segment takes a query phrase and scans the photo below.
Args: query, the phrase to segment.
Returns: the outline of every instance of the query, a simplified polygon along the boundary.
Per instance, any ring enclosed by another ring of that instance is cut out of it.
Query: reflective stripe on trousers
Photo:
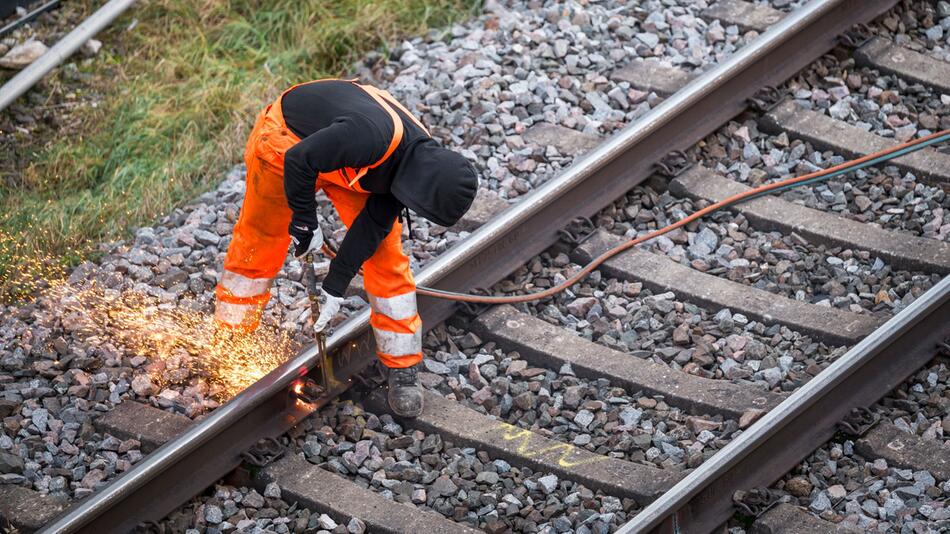
[[[389,234],[385,237],[375,252],[363,265],[363,283],[372,308],[371,323],[377,343],[377,355],[385,366],[392,368],[409,367],[422,361],[421,340],[421,320],[418,315],[416,305],[415,285],[410,267],[409,259],[402,250],[401,234],[402,227],[398,219]],[[344,188],[335,184],[318,182],[334,206],[345,226],[349,228],[362,210],[369,195]]]
[[[422,323],[417,311],[415,290],[390,297],[381,297],[368,294],[371,307],[371,323],[377,345],[377,352],[382,362],[389,367],[407,367],[419,362],[422,357],[421,339]]]
[[[286,257],[290,239],[287,229],[291,218],[291,212],[283,192],[283,169],[272,164],[261,157],[265,153],[263,140],[273,129],[266,112],[260,114],[250,135],[245,149],[246,179],[246,191],[240,214],[235,226],[224,264],[224,270],[216,291],[216,319],[221,324],[247,331],[256,329],[270,294],[269,290],[273,279],[279,271]],[[289,148],[294,142],[291,138],[277,135],[267,146],[272,146],[280,139]]]
[[[392,319],[399,320],[411,319],[417,315],[416,292],[412,291],[401,295],[387,298],[374,296],[370,294],[368,297],[372,310],[387,316]]]
[[[398,333],[380,329],[374,328],[374,332],[377,343],[377,350],[392,357],[398,358],[404,356],[413,356],[421,352],[421,328],[413,333]]]
[[[252,297],[261,295],[268,292],[272,284],[273,278],[249,278],[237,273],[226,270],[225,269],[218,284],[225,289],[232,295],[236,297]]]
[[[262,314],[270,295],[271,278],[250,278],[225,269],[216,289],[215,321],[228,327],[245,330],[254,330],[258,325]]]
[[[223,301],[219,299],[215,305],[215,319],[218,323],[227,327],[244,330],[253,330],[259,322],[263,307],[255,304],[234,304]]]

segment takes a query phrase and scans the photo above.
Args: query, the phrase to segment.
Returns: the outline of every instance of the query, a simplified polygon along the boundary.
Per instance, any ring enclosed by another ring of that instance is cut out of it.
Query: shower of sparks
[[[235,395],[287,360],[295,351],[296,345],[291,336],[265,324],[250,334],[217,329],[211,314],[160,303],[147,295],[133,291],[119,291],[95,286],[79,290],[66,283],[58,283],[48,292],[61,303],[64,316],[69,316],[81,326],[82,331],[108,336],[112,342],[131,352],[151,358],[152,380],[163,385],[197,376],[205,378],[213,387],[212,391],[219,400],[225,400]]]
[[[22,240],[0,231],[0,303],[14,303],[40,298],[50,303],[78,339],[98,337],[124,349],[128,354],[145,356],[150,360],[149,371],[151,380],[161,386],[194,384],[194,380],[205,381],[210,387],[210,395],[220,402],[229,399],[284,362],[296,352],[297,346],[290,334],[264,324],[253,333],[240,333],[216,328],[212,314],[186,304],[163,303],[148,295],[132,290],[121,291],[100,286],[91,280],[77,280],[72,284],[66,280],[66,258],[40,253],[24,244]],[[70,249],[65,255],[75,258],[83,256]]]
[[[48,254],[41,254],[31,249],[25,244],[24,240],[0,230],[0,303],[13,303],[48,288],[51,281],[60,279],[65,275],[64,263],[62,259]]]

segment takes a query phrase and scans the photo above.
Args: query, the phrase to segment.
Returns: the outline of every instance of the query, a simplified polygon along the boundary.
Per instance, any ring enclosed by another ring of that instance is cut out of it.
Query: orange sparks
[[[152,381],[160,385],[198,386],[216,400],[227,400],[287,360],[298,348],[289,333],[282,332],[273,326],[263,325],[253,333],[220,331],[215,327],[210,307],[183,298],[180,303],[166,302],[142,292],[149,290],[148,286],[136,285],[142,290],[114,290],[85,279],[75,281],[78,288],[66,281],[68,259],[38,252],[16,237],[0,231],[0,303],[15,303],[36,298],[46,300],[62,319],[63,327],[78,339],[100,338],[133,356],[140,355],[149,358],[148,370]],[[64,255],[75,259],[84,256],[71,248]]]
[[[48,293],[60,302],[65,322],[85,333],[108,336],[112,342],[131,352],[149,357],[151,378],[160,384],[186,384],[195,377],[205,378],[213,387],[212,394],[222,400],[232,397],[281,364],[295,352],[295,344],[289,335],[265,324],[250,334],[217,328],[210,313],[160,302],[150,296],[134,291],[119,291],[95,286],[79,290],[64,282],[56,284]]]
[[[62,278],[65,272],[63,259],[46,254],[39,254],[21,239],[0,230],[0,303],[13,303],[38,292],[48,287],[48,280],[57,280]],[[66,254],[74,254],[75,251],[69,250]]]

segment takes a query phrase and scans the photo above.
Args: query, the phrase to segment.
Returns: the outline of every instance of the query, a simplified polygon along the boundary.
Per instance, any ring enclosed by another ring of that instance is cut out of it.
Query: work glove
[[[324,241],[323,233],[319,227],[312,229],[306,226],[291,223],[289,231],[294,248],[294,256],[302,261],[308,252],[319,253],[323,247]]]
[[[320,302],[320,315],[316,320],[313,327],[316,334],[322,333],[327,327],[332,319],[339,311],[345,298],[333,296],[321,289]]]

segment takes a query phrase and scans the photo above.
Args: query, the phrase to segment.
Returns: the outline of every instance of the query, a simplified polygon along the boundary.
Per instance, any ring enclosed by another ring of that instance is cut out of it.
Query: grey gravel
[[[928,54],[937,59],[950,62],[950,3],[945,0],[905,0],[900,2],[888,15],[879,19],[871,27],[875,33],[890,38],[899,44],[920,52]]]
[[[739,422],[716,416],[691,415],[665,404],[662,396],[653,397],[611,386],[607,379],[588,380],[576,377],[571,366],[565,365],[559,372],[530,366],[515,352],[505,352],[490,342],[477,347],[460,350],[458,342],[463,337],[464,329],[452,325],[438,327],[426,335],[424,346],[431,359],[442,360],[455,371],[447,377],[426,373],[420,375],[421,384],[480,412],[488,414],[512,424],[599,454],[664,468],[680,470],[697,466],[725,444],[739,429]]]
[[[865,251],[827,247],[810,243],[799,235],[756,231],[741,214],[722,211],[646,243],[642,247],[703,272],[812,304],[837,307],[859,313],[871,312],[885,317],[902,309],[939,281],[940,276],[918,272],[894,271],[886,262]],[[597,225],[629,238],[640,236],[678,220],[706,206],[705,201],[695,202],[655,192],[649,187],[638,187],[598,216]]]
[[[788,89],[795,102],[802,108],[816,110],[882,137],[893,138],[902,142],[918,137],[922,137],[943,129],[950,128],[950,95],[942,95],[928,86],[918,83],[910,83],[896,76],[883,73],[873,69],[856,67],[853,59],[835,62],[827,61],[804,76],[788,84]]]
[[[158,526],[166,532],[184,532],[217,533],[225,532],[290,534],[308,532],[324,534],[357,534],[369,532],[361,521],[354,519],[341,526],[327,515],[315,513],[294,503],[289,503],[277,497],[263,497],[253,488],[219,484],[174,512],[160,522]]]
[[[611,497],[549,474],[515,466],[473,448],[459,447],[437,435],[402,427],[388,415],[378,415],[365,411],[357,402],[343,401],[326,407],[298,427],[291,445],[310,462],[350,479],[355,483],[396,502],[439,513],[453,520],[492,532],[549,532],[553,531],[607,532],[623,522],[637,508],[633,501]]]
[[[640,284],[605,278],[596,270],[569,290],[539,302],[535,301],[519,306],[547,322],[576,333],[580,336],[639,358],[646,358],[699,376],[749,382],[765,389],[791,391],[808,380],[843,352],[847,347],[829,347],[784,326],[763,324],[727,309],[709,310],[677,300],[672,292],[655,294]],[[543,253],[496,286],[496,293],[521,292],[548,287],[559,282],[580,268],[565,255]],[[764,372],[777,366],[783,378],[774,383],[775,372]],[[576,305],[582,298],[583,306]]]
[[[871,461],[855,453],[853,441],[847,440],[833,442],[822,447],[772,488],[780,494],[781,500],[798,505],[822,519],[857,532],[916,532],[929,533],[946,532],[950,527],[950,509],[947,505],[950,482],[937,480],[925,469],[903,469],[890,466],[882,459]],[[729,532],[746,532],[741,527],[735,526]]]
[[[902,431],[950,445],[950,366],[944,361],[935,361],[920,370],[877,404],[874,409]]]
[[[603,137],[644,115],[660,100],[608,79],[616,64],[638,57],[691,70],[706,70],[755,36],[696,16],[708,3],[665,0],[631,5],[621,2],[527,4],[487,2],[483,16],[431,35],[397,44],[388,57],[370,56],[358,70],[388,89],[426,120],[435,136],[476,163],[484,186],[508,201],[521,197],[575,159],[551,148],[527,146],[522,135],[533,123],[548,122]],[[126,400],[137,400],[197,419],[219,406],[220,392],[192,367],[187,353],[161,358],[126,350],[119,336],[98,330],[79,314],[62,314],[64,301],[43,297],[24,307],[4,307],[0,324],[0,445],[0,480],[67,498],[81,498],[142,458],[139,444],[94,432],[93,418]],[[530,308],[546,320],[623,351],[704,376],[752,382],[763,388],[792,390],[841,353],[786,329],[757,323],[725,310],[703,310],[628,284],[593,277],[573,292]],[[125,241],[102,245],[100,258],[77,268],[69,280],[80,287],[94,282],[115,292],[138,290],[160,306],[210,312],[214,287],[245,188],[240,166],[229,173],[217,188]],[[556,531],[587,521],[605,530],[621,521],[633,506],[562,481],[548,491],[546,474],[519,470],[476,451],[434,445],[422,456],[376,446],[380,458],[410,457],[421,466],[426,455],[440,456],[435,465],[484,467],[479,472],[447,473],[434,495],[426,484],[416,484],[406,496],[365,478],[376,490],[445,512],[452,498],[449,484],[500,493],[495,501],[497,520],[527,530],[544,523]],[[950,206],[944,193],[889,170],[859,177],[856,183],[812,188],[807,202],[879,224],[946,240],[950,233]],[[608,447],[596,431],[605,413],[651,437],[652,445],[640,449],[645,461],[688,466],[718,447],[731,422],[685,423],[668,409],[669,422],[653,422],[663,399],[646,399],[632,391],[622,408],[580,410],[572,416],[565,439],[592,450]],[[303,513],[269,501],[280,498],[232,488],[216,491],[215,501],[195,511],[186,529],[221,518],[220,527],[242,511],[230,512],[240,493],[252,510],[275,509],[236,520],[235,528],[284,530]],[[299,262],[289,260],[276,283],[264,323],[294,333],[309,317]],[[445,384],[462,376],[452,365],[471,355],[491,358],[476,366],[484,381],[495,381],[506,357],[475,343],[459,342],[464,358],[455,351],[426,370]],[[747,183],[771,177],[784,166],[804,169],[837,161],[835,155],[816,153],[804,144],[800,155],[780,159],[759,177],[760,163],[721,170]],[[419,267],[466,235],[416,220],[412,264]],[[769,161],[773,149],[796,151],[801,143],[769,146],[752,127],[743,135],[740,127],[725,131],[740,138],[720,143],[749,161]],[[868,88],[855,107],[896,87],[896,114],[926,128],[922,105],[934,99],[895,81],[878,95]],[[509,289],[525,282],[539,288],[577,266],[558,258],[544,258],[555,266],[533,263],[507,282]],[[323,452],[329,441],[310,440],[310,457],[347,468],[337,445],[348,442],[371,459],[374,448],[333,437],[333,452]],[[528,499],[563,506],[552,516],[502,517],[497,510],[522,509]],[[325,198],[319,197],[320,218],[330,242],[338,245],[345,232]],[[612,394],[605,385],[579,381],[561,369],[557,380],[583,389],[587,403]],[[924,286],[892,275],[891,305]],[[481,495],[465,513],[465,520],[484,527],[496,519],[490,511],[480,515]],[[937,43],[936,32],[926,21],[908,30],[910,38]],[[398,430],[386,436],[422,442],[429,437]],[[532,414],[541,397],[520,396],[518,402]],[[344,307],[351,312],[367,306],[360,297],[349,297]],[[517,383],[541,384],[553,370]],[[923,423],[914,419],[907,426],[917,433]],[[947,116],[938,108],[931,113],[941,122]],[[864,303],[856,285],[860,308],[876,311]],[[360,531],[360,523],[349,523],[348,531]],[[791,4],[775,0],[776,7],[787,9]],[[927,49],[939,55],[942,44]]]
[[[925,184],[912,174],[902,172],[891,165],[881,169],[871,168],[861,170],[817,184],[799,187],[780,194],[784,199],[812,208],[826,210],[847,218],[889,229],[907,231],[916,235],[943,240],[950,240],[950,197],[941,188]],[[815,150],[811,144],[797,139],[791,140],[785,133],[773,136],[760,132],[754,119],[742,123],[731,122],[716,133],[706,138],[698,155],[705,165],[725,176],[754,187],[765,183],[811,172],[843,163],[847,159],[833,152]],[[755,145],[758,157],[746,160],[743,156],[748,145]]]

